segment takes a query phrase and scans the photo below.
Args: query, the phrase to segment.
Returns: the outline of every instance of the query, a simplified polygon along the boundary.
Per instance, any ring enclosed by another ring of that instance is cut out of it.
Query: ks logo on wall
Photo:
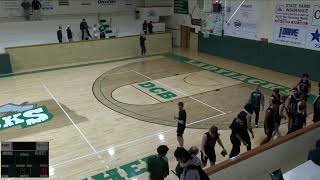
[[[13,104],[11,103],[0,106],[0,130],[2,130],[16,126],[20,125],[22,128],[26,128],[32,126],[49,121],[53,118],[53,115],[48,111],[47,107],[43,106],[39,107],[38,108],[36,104],[28,104],[27,102],[20,104]]]

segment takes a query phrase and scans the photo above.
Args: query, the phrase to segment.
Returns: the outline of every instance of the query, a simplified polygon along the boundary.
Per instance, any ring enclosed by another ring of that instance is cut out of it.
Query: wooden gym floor
[[[33,105],[37,107],[46,107],[49,113],[53,115],[52,119],[32,126],[23,127],[18,125],[7,128],[3,128],[0,132],[1,141],[50,141],[50,179],[103,179],[107,177],[133,179],[147,179],[144,158],[155,153],[158,145],[167,144],[170,149],[168,156],[171,170],[175,168],[176,163],[173,153],[177,145],[175,127],[176,123],[172,117],[177,114],[177,103],[183,100],[188,116],[187,121],[188,127],[185,132],[185,147],[188,148],[193,145],[200,146],[202,136],[211,125],[217,125],[223,142],[229,153],[231,149],[231,144],[229,140],[230,131],[228,127],[232,120],[241,109],[248,99],[250,91],[254,89],[254,85],[219,74],[207,71],[198,67],[175,59],[165,55],[159,55],[142,58],[130,59],[94,65],[90,65],[74,68],[62,68],[58,70],[39,73],[27,73],[23,75],[8,77],[0,79],[0,107],[10,103],[18,105]],[[182,49],[175,49],[175,53],[210,64],[225,68],[233,71],[289,87],[294,86],[299,78],[247,65],[208,55]],[[256,137],[252,140],[254,148],[264,139],[263,128],[258,128],[254,130]],[[218,162],[227,158],[220,155],[221,149],[217,144],[216,150]],[[0,117],[10,116],[15,112],[2,112]],[[271,92],[267,89],[263,89],[267,98]],[[283,134],[287,131],[284,123],[281,128]],[[260,121],[261,127],[264,114],[262,111]],[[177,179],[171,173],[168,179]],[[312,91],[316,93],[316,87]]]

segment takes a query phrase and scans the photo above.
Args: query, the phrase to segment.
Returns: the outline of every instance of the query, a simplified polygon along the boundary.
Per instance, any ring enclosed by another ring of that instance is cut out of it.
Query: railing
[[[235,158],[224,161],[214,166],[207,169],[205,169],[205,171],[208,175],[213,176],[217,174],[223,170],[225,170],[228,168],[232,168],[232,166],[242,163],[251,158],[254,158],[264,153],[273,148],[279,148],[279,146],[283,145],[294,139],[312,132],[315,130],[319,130],[320,126],[320,122],[317,123],[313,124],[297,131],[287,135],[279,138],[264,145],[258,147],[250,151],[244,153]],[[320,138],[320,133],[318,133],[316,138]],[[311,149],[303,149],[306,151],[313,149],[312,148],[311,146]],[[260,162],[262,166],[264,162]],[[304,148],[309,148],[307,147],[301,147]],[[282,168],[280,167],[274,167],[277,168]],[[306,160],[307,156],[305,156]],[[254,172],[254,170],[251,171]]]

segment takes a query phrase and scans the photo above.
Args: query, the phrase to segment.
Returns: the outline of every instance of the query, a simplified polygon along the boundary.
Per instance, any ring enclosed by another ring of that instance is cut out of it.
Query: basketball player
[[[266,111],[265,115],[264,126],[265,133],[267,137],[261,142],[261,146],[262,145],[269,142],[273,136],[275,122],[279,113],[277,108],[275,107],[277,106],[276,103],[277,103],[275,99],[272,99],[270,105]]]
[[[289,129],[288,133],[291,133],[303,128],[304,127],[306,126],[307,111],[307,107],[304,95],[302,94],[300,94],[300,96],[299,100],[297,104],[297,111],[296,115],[292,118],[291,125],[290,129]]]
[[[141,56],[145,56],[146,50],[145,44],[146,38],[144,35],[140,35],[140,42],[141,52]]]
[[[296,87],[300,90],[298,91],[303,94],[305,98],[305,101],[307,101],[309,94],[309,93],[311,89],[311,82],[309,80],[309,75],[306,73],[304,73],[301,80],[299,82]]]
[[[287,109],[286,111],[285,103],[288,97],[288,96],[285,95],[281,97],[281,103],[279,107],[279,117],[276,119],[275,124],[275,129],[273,135],[274,136],[280,137],[281,135],[279,128],[280,128],[281,121],[282,119],[286,120],[287,119],[286,115]]]
[[[186,112],[184,108],[184,104],[183,102],[179,102],[178,105],[179,112],[179,116],[178,117],[174,116],[174,118],[177,122],[178,123],[177,126],[177,140],[179,144],[180,147],[183,147],[184,143],[184,141],[183,136],[186,125],[186,120],[187,116]]]
[[[273,90],[272,94],[269,99],[270,105],[272,102],[272,100],[276,100],[273,102],[276,104],[274,104],[277,109],[278,109],[281,103],[281,99],[280,90],[277,88],[273,89]]]
[[[220,134],[218,133],[218,129],[216,126],[212,126],[209,130],[209,131],[204,134],[202,139],[201,154],[201,160],[204,167],[207,165],[207,161],[209,160],[211,166],[215,165],[216,160],[215,147],[217,141],[222,148],[225,155],[226,153],[226,151],[220,138]]]
[[[230,139],[233,146],[229,156],[231,158],[236,156],[239,155],[240,151],[241,142],[246,146],[248,151],[251,150],[251,142],[250,137],[248,132],[247,119],[247,114],[243,111],[241,111],[233,121],[229,128],[233,131],[232,132],[230,136]]]
[[[296,118],[298,111],[298,105],[300,94],[297,88],[296,87],[292,89],[292,95],[289,96],[286,102],[286,106],[288,118],[288,133],[290,130],[292,125],[292,121],[295,117]]]
[[[319,94],[315,101],[313,105],[314,107],[314,111],[313,122],[315,123],[320,121],[320,82],[319,84]]]
[[[246,115],[246,116],[248,131],[251,133],[252,137],[253,139],[254,137],[253,130],[251,129],[253,129],[251,125],[251,121],[253,112],[253,109],[251,105],[250,104],[246,104],[244,107],[244,110],[239,113],[247,114]]]
[[[261,91],[261,86],[259,85],[257,85],[254,91],[252,91],[248,102],[252,107],[255,114],[255,126],[257,129],[258,125],[260,109],[264,110],[264,95]]]

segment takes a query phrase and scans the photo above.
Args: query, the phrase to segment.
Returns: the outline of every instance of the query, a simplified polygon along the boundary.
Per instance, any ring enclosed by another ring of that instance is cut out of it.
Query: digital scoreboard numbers
[[[41,178],[49,177],[49,142],[1,142],[1,178],[14,177],[43,177]]]

